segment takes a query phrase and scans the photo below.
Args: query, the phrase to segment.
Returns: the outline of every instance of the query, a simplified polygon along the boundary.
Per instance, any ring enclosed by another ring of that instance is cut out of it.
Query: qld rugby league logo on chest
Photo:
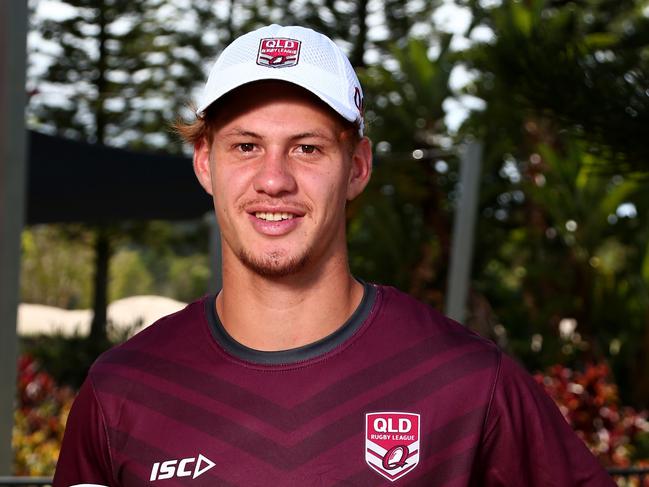
[[[297,65],[299,60],[301,41],[293,39],[283,38],[267,38],[261,39],[256,61],[258,65],[274,68],[283,68]]]
[[[419,462],[420,452],[420,414],[401,412],[376,412],[366,414],[365,458],[368,465],[380,475],[393,482],[402,477],[414,469]]]

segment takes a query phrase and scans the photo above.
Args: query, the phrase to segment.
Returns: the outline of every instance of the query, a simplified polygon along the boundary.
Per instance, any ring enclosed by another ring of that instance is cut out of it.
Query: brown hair
[[[194,146],[204,139],[211,145],[212,140],[216,123],[216,114],[213,106],[206,109],[202,117],[196,116],[193,121],[187,120],[179,116],[172,125],[173,130],[187,144]],[[189,107],[192,113],[196,113],[196,106],[190,105]]]

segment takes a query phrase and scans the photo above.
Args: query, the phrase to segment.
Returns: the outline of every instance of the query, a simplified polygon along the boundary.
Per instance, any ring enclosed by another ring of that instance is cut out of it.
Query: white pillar
[[[11,442],[16,379],[17,337],[16,326],[17,308],[19,296],[18,283],[20,264],[20,241],[24,215],[25,181],[26,168],[25,153],[26,136],[24,118],[26,54],[27,1],[0,1],[0,473],[10,474],[13,461]]]
[[[460,178],[459,195],[454,219],[445,311],[446,315],[462,324],[465,319],[470,280],[474,243],[474,233],[479,196],[479,183],[481,174],[482,156],[482,143],[473,140],[462,147],[460,154]]]

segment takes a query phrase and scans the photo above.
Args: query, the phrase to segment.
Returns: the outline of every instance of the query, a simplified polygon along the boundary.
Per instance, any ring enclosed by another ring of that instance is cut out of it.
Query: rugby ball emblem
[[[366,414],[365,460],[369,467],[385,478],[392,482],[402,477],[414,469],[419,462],[420,452],[420,415],[415,413],[399,412],[375,412]]]

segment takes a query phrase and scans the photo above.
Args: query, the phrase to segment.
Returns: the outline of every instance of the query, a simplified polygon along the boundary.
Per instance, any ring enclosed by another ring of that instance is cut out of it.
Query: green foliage
[[[208,227],[202,222],[175,223],[155,221],[145,224],[126,224],[123,229],[129,237],[114,238],[114,254],[109,271],[109,296],[111,301],[134,295],[156,294],[187,302],[194,300],[207,292],[211,272],[209,265],[206,244]],[[25,302],[51,305],[67,309],[78,309],[87,308],[91,301],[91,283],[93,272],[92,233],[83,227],[66,225],[43,225],[26,229],[23,233],[23,248],[21,286],[21,300]]]
[[[389,143],[389,152],[401,155],[404,160],[412,161],[412,150],[441,146],[441,136],[445,133],[443,102],[451,94],[448,83],[452,67],[449,50],[450,37],[444,36],[441,40],[441,51],[433,60],[428,55],[429,47],[427,42],[417,39],[408,40],[405,48],[392,44],[389,49],[394,61],[394,67],[389,69],[384,65],[377,65],[367,68],[362,75],[362,81],[365,87],[368,107],[366,115],[369,135],[377,144],[383,140]],[[377,155],[381,159],[381,149]]]
[[[44,225],[25,229],[22,235],[21,284],[21,298],[23,302],[44,304],[66,308],[81,308],[88,307],[90,302],[90,286],[92,275],[92,253],[89,243],[90,237],[89,232],[78,226],[63,226]]]
[[[21,353],[31,357],[38,362],[38,367],[55,378],[58,383],[77,389],[81,386],[91,366],[99,355],[116,343],[107,341],[90,340],[86,337],[77,335],[70,337],[59,335],[39,336],[21,339]]]
[[[208,236],[208,225],[204,222],[191,222],[173,223],[161,221],[152,221],[147,224],[145,230],[140,233],[132,234],[132,239],[128,248],[130,252],[137,253],[139,260],[153,280],[152,284],[146,294],[156,294],[170,297],[174,299],[187,302],[192,301],[207,292],[211,273],[207,246]]]
[[[647,328],[646,316],[649,311],[649,291],[640,271],[649,237],[649,201],[642,186],[621,176],[606,177],[591,168],[598,163],[584,150],[582,142],[563,139],[556,149],[541,143],[527,161],[517,161],[520,180],[506,195],[518,192],[520,203],[498,203],[513,200],[499,195],[489,218],[482,221],[480,235],[495,232],[503,242],[480,248],[476,287],[489,300],[508,339],[508,346],[532,368],[541,367],[549,363],[578,363],[584,359],[608,357],[627,401],[645,405],[649,388],[641,372],[648,367],[640,353]],[[574,319],[577,325],[576,332],[568,337],[561,337],[560,326],[563,319]],[[542,345],[531,347],[531,338],[536,334],[543,337]],[[623,216],[624,205],[637,213],[633,216]]]
[[[414,37],[404,42],[391,44],[387,48],[392,64],[370,66],[361,74],[369,106],[366,114],[369,136],[375,141],[375,165],[371,183],[362,196],[351,206],[348,236],[352,271],[368,279],[395,285],[433,303],[441,304],[441,290],[444,286],[450,239],[449,205],[445,194],[453,187],[455,156],[444,152],[443,147],[446,142],[442,103],[450,94],[448,82],[452,67],[449,51],[450,37],[442,36],[439,53],[431,58],[429,42]]]
[[[552,2],[537,0],[504,2],[487,8],[478,2],[467,1],[474,15],[472,28],[490,29],[494,37],[457,54],[457,60],[473,70],[475,78],[464,90],[486,101],[486,109],[473,114],[459,134],[478,136],[486,143],[474,283],[474,298],[489,304],[486,314],[496,338],[524,360],[529,368],[542,368],[551,363],[579,364],[594,358],[608,360],[618,380],[624,400],[637,405],[649,405],[649,384],[645,378],[649,365],[640,351],[649,341],[649,292],[643,272],[649,238],[649,199],[641,175],[646,175],[649,159],[643,133],[649,111],[649,92],[647,54],[649,26],[639,1]],[[562,336],[560,326],[573,319],[578,324],[574,333]],[[484,320],[475,306],[471,322]]]
[[[616,170],[646,174],[649,167],[649,152],[643,142],[644,128],[649,120],[649,21],[642,11],[645,6],[641,0],[625,0],[617,2],[603,0],[581,3],[534,0],[530,2],[508,1],[495,8],[482,8],[478,2],[470,2],[474,16],[474,27],[490,28],[495,34],[493,42],[476,45],[461,56],[464,62],[480,71],[480,81],[472,87],[476,95],[489,102],[487,110],[476,118],[472,130],[478,130],[488,141],[501,124],[511,131],[510,136],[521,143],[521,115],[544,118],[569,133],[572,138],[587,142],[588,152],[599,155],[603,164],[600,169],[610,173]],[[507,121],[506,112],[513,116]]]
[[[384,167],[374,178],[372,185],[357,203],[358,209],[348,227],[348,239],[350,250],[350,262],[353,273],[371,281],[394,285],[402,289],[410,287],[412,279],[412,273],[421,256],[421,247],[424,243],[423,215],[420,208],[411,203],[403,201],[403,189],[397,182],[386,177],[386,173],[395,173]],[[401,181],[413,180],[401,172]]]
[[[169,294],[174,296],[181,301],[189,302],[204,294],[208,291],[211,274],[208,255],[203,254],[195,254],[193,255],[178,257],[171,262],[168,270],[167,287]]]
[[[154,280],[152,274],[147,268],[140,253],[131,249],[126,248],[118,251],[111,260],[110,275],[110,284],[109,299],[112,301],[130,296],[150,294],[154,284]]]

